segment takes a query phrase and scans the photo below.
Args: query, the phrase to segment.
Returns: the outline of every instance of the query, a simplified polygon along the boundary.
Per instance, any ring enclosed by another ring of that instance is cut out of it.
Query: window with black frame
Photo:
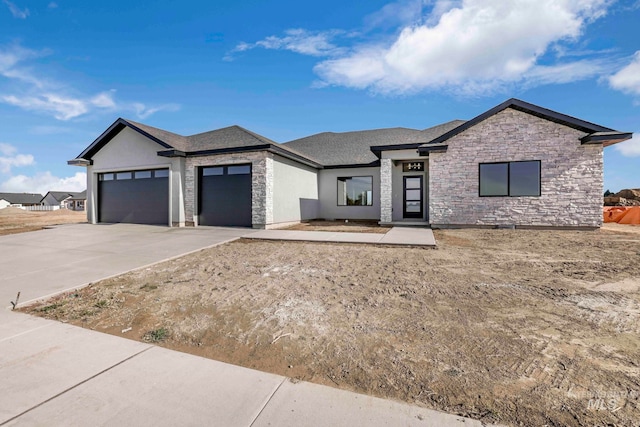
[[[515,161],[513,162],[480,163],[479,168],[479,195],[482,197],[494,197],[505,196],[510,197],[533,196],[541,196],[541,161]]]
[[[371,206],[373,203],[372,191],[373,185],[373,178],[370,176],[363,176],[359,177],[337,177],[337,199],[338,206]]]

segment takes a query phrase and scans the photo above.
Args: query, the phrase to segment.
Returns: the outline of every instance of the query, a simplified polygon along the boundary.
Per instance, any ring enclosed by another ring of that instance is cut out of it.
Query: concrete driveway
[[[60,226],[51,229],[0,237],[0,307],[9,306],[16,296],[17,292],[21,292],[20,302],[25,302],[43,297],[164,260],[208,247],[256,232],[252,229],[207,227],[191,228],[175,228],[129,224],[108,224],[102,225],[77,224]]]
[[[0,397],[0,426],[18,425],[67,426],[107,425],[165,426],[186,425],[257,426],[335,425],[366,426],[404,425],[409,426],[481,426],[479,422],[410,405],[303,382],[294,384],[284,377],[248,369],[11,311],[0,307],[0,376],[2,383]],[[25,302],[230,240],[255,231],[244,229],[218,228],[181,229],[132,225],[94,225],[82,224],[23,234],[0,237],[0,297],[5,307],[19,290]]]

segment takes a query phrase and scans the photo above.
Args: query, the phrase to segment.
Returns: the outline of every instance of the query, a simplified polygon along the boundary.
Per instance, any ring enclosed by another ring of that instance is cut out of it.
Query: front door
[[[423,176],[403,176],[403,192],[404,196],[403,200],[404,204],[403,209],[403,218],[417,218],[422,219],[424,215],[423,208]]]

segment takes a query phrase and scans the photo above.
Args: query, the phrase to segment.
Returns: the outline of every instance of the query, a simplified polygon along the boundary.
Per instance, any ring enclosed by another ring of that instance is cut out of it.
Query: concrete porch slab
[[[413,228],[393,227],[386,234],[372,233],[335,232],[317,231],[275,230],[261,230],[242,237],[250,239],[277,240],[343,243],[358,243],[432,247],[437,245],[432,230],[427,228]]]

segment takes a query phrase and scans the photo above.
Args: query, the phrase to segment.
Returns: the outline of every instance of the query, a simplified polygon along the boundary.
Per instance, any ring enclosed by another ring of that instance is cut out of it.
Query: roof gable
[[[431,144],[441,144],[456,135],[491,117],[508,108],[512,108],[540,118],[579,130],[588,134],[586,138],[593,135],[606,135],[610,140],[604,141],[605,138],[601,138],[596,142],[607,142],[614,143],[630,138],[632,134],[622,133],[606,127],[589,122],[532,104],[514,98],[512,98],[485,112],[436,138],[419,148],[419,151],[423,153],[429,151]],[[583,143],[592,143],[597,141],[583,140]]]

